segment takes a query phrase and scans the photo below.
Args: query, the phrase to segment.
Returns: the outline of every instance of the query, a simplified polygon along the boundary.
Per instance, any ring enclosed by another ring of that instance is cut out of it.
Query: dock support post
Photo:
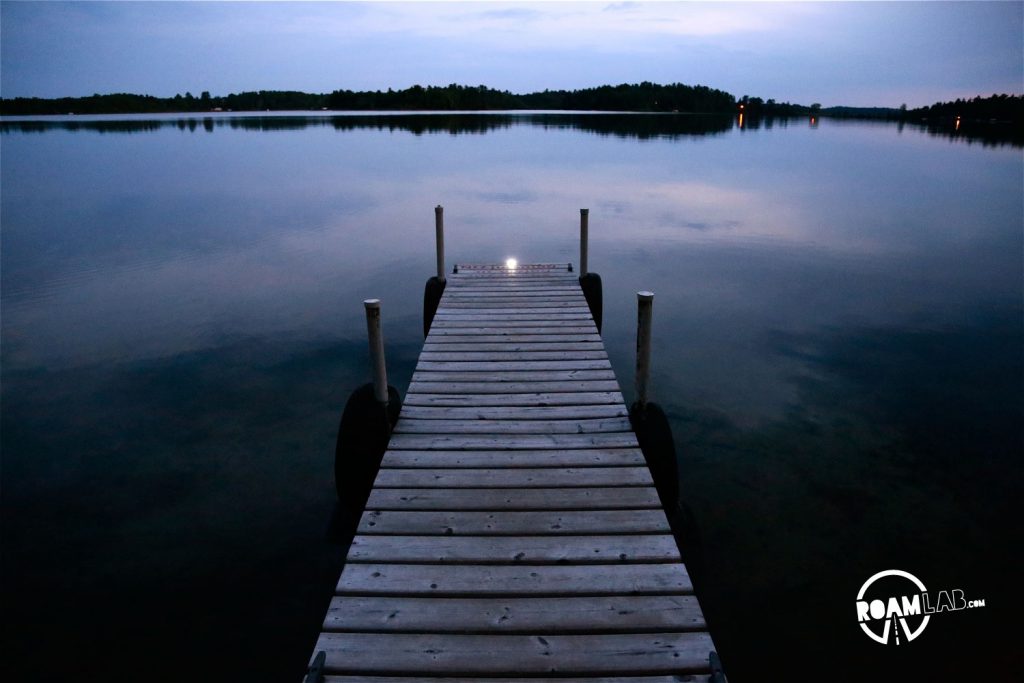
[[[369,299],[364,301],[366,315],[370,354],[373,368],[373,382],[375,399],[386,407],[389,399],[380,310],[380,299]]]
[[[638,309],[636,352],[636,375],[635,382],[636,398],[629,411],[630,419],[646,461],[650,470],[662,504],[669,516],[670,524],[675,524],[677,510],[679,502],[678,464],[676,458],[673,434],[666,415],[659,405],[648,401],[650,372],[651,335],[653,300],[654,294],[648,291],[641,291],[637,293]]]
[[[326,652],[320,649],[316,654],[313,661],[308,667],[306,676],[303,683],[323,683],[324,677],[324,671],[326,659]]]
[[[580,269],[579,282],[599,334],[602,328],[603,306],[603,299],[601,279],[599,275],[589,271],[588,252],[589,209],[583,208],[580,212]]]
[[[641,291],[637,293],[638,305],[638,315],[636,349],[636,372],[635,381],[636,401],[642,409],[648,403],[648,389],[650,369],[650,351],[653,301],[654,293],[647,291]]]
[[[589,209],[583,207],[580,211],[580,258],[579,271],[580,277],[586,276],[588,272],[588,235]]]
[[[427,337],[446,285],[444,249],[443,207],[439,204],[435,209],[435,220],[437,275],[429,278],[426,284],[424,292],[423,317],[423,330],[424,338]]]
[[[361,386],[352,393],[346,403],[340,420],[335,453],[335,482],[340,504],[341,537],[354,531],[365,504],[402,406],[402,398],[395,387],[388,387],[381,320],[380,299],[369,299],[363,301],[366,316],[373,377],[373,381]]]
[[[443,206],[439,205],[435,207],[436,254],[437,264],[437,277],[439,281],[445,282],[444,234]]]

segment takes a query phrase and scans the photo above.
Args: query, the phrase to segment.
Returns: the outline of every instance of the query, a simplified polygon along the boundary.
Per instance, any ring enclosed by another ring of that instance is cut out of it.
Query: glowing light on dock
[[[515,270],[518,265],[518,261],[514,258],[508,258],[505,262],[506,268],[510,270]]]

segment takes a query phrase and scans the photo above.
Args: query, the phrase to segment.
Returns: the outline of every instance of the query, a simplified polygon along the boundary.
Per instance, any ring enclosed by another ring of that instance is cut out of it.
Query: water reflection
[[[498,131],[516,125],[534,126],[546,129],[568,129],[629,138],[648,139],[658,137],[670,138],[719,134],[732,128],[728,117],[692,115],[597,113],[593,114],[555,113],[541,113],[471,114],[427,113],[423,114],[359,114],[338,116],[272,115],[180,117],[168,116],[155,119],[127,117],[114,120],[79,117],[37,118],[30,120],[5,120],[0,123],[0,132],[41,133],[52,130],[93,131],[104,133],[149,133],[168,126],[194,132],[201,127],[209,133],[218,128],[266,132],[328,127],[341,131],[364,129],[410,132],[414,134],[447,133],[452,135]]]
[[[310,115],[246,115],[184,116],[166,115],[159,118],[123,117],[115,120],[85,117],[39,117],[31,119],[7,119],[0,121],[0,133],[41,133],[54,130],[89,131],[104,133],[150,133],[169,126],[195,133],[200,127],[207,133],[219,128],[265,132],[270,131],[301,130],[313,127],[331,127],[339,131],[366,129],[410,132],[417,135],[443,133],[454,135],[493,132],[520,125],[578,130],[603,135],[641,139],[661,138],[674,139],[692,136],[717,135],[733,129],[768,129],[806,118],[748,116],[742,109],[735,118],[715,115],[665,114],[567,113],[461,113]],[[905,125],[938,136],[991,146],[1009,145],[1024,147],[1024,130],[1009,124],[975,122],[962,125],[958,117],[952,125],[934,122],[887,122],[902,131]],[[819,126],[820,116],[810,116],[810,127]]]
[[[432,206],[445,204],[448,262],[572,262],[578,257],[578,207],[590,207],[590,265],[604,280],[604,339],[621,384],[629,392],[635,342],[635,291],[657,290],[651,392],[673,421],[685,491],[702,539],[701,596],[732,681],[757,680],[764,671],[785,671],[792,680],[897,678],[928,669],[937,649],[945,673],[995,678],[1000,662],[973,655],[1005,634],[984,614],[924,634],[934,643],[894,665],[845,618],[859,582],[890,565],[1009,604],[1017,536],[1010,504],[1019,487],[1021,302],[1024,170],[1017,150],[948,144],[912,127],[848,122],[745,118],[742,137],[732,117],[706,122],[675,116],[517,115],[222,117],[3,123],[2,376],[5,619],[17,625],[4,666],[20,674],[36,669],[46,643],[58,638],[69,657],[51,664],[55,671],[102,677],[161,658],[164,680],[237,674],[241,662],[252,680],[299,679],[341,562],[327,538],[334,493],[331,475],[337,418],[347,392],[368,380],[362,299],[382,299],[391,383],[405,390],[422,341],[420,291],[434,267]],[[95,627],[52,620],[69,594]],[[157,601],[162,618],[147,629],[131,628],[146,597]],[[808,645],[799,671],[789,661],[794,641]]]

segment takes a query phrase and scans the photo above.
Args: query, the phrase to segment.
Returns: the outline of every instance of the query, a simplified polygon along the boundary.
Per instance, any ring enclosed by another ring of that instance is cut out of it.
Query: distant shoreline
[[[0,116],[0,133],[37,133],[59,129],[72,131],[87,130],[105,133],[139,133],[174,127],[182,131],[213,131],[219,128],[259,131],[296,130],[311,127],[327,127],[342,131],[362,128],[407,131],[417,135],[427,133],[482,133],[515,125],[553,126],[627,138],[675,138],[721,134],[737,128],[748,131],[790,126],[797,120],[816,128],[822,120],[830,120],[834,125],[853,124],[907,127],[932,135],[996,146],[1024,147],[1024,126],[1012,123],[935,118],[852,116],[845,112],[834,117],[824,110],[816,114],[763,115],[565,110],[405,111],[280,110],[276,111],[202,112],[156,112],[68,115],[28,115]]]
[[[734,113],[741,108],[751,114],[761,112],[781,115],[810,113],[821,105],[807,106],[748,96],[737,97],[727,92],[705,86],[676,83],[665,85],[644,82],[636,84],[607,85],[579,90],[550,90],[521,94],[479,86],[450,85],[441,87],[416,85],[403,90],[369,91],[336,90],[330,93],[307,93],[299,91],[254,91],[215,96],[205,91],[197,97],[188,92],[165,98],[128,93],[99,94],[83,97],[42,98],[34,97],[0,98],[0,115],[117,114],[142,113],[200,113],[282,111],[483,111],[539,110],[692,113],[722,114]]]
[[[411,87],[401,91],[361,91],[337,90],[327,94],[313,94],[296,91],[255,91],[216,96],[203,91],[198,98],[189,93],[168,98],[126,93],[58,98],[0,98],[0,117],[37,116],[148,114],[175,115],[254,114],[270,112],[303,112],[324,114],[385,112],[397,114],[431,113],[435,114],[525,112],[742,115],[749,119],[813,116],[929,123],[995,123],[1024,125],[1024,96],[1006,94],[940,103],[915,109],[880,107],[823,107],[818,103],[805,105],[747,96],[739,97],[707,86],[642,82],[569,91],[563,90],[516,94],[480,86]]]

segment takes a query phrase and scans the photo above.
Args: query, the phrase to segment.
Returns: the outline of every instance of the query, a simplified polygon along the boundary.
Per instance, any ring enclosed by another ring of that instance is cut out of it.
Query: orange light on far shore
[[[955,130],[958,131],[960,127],[961,121],[961,117],[957,116],[955,120]]]

